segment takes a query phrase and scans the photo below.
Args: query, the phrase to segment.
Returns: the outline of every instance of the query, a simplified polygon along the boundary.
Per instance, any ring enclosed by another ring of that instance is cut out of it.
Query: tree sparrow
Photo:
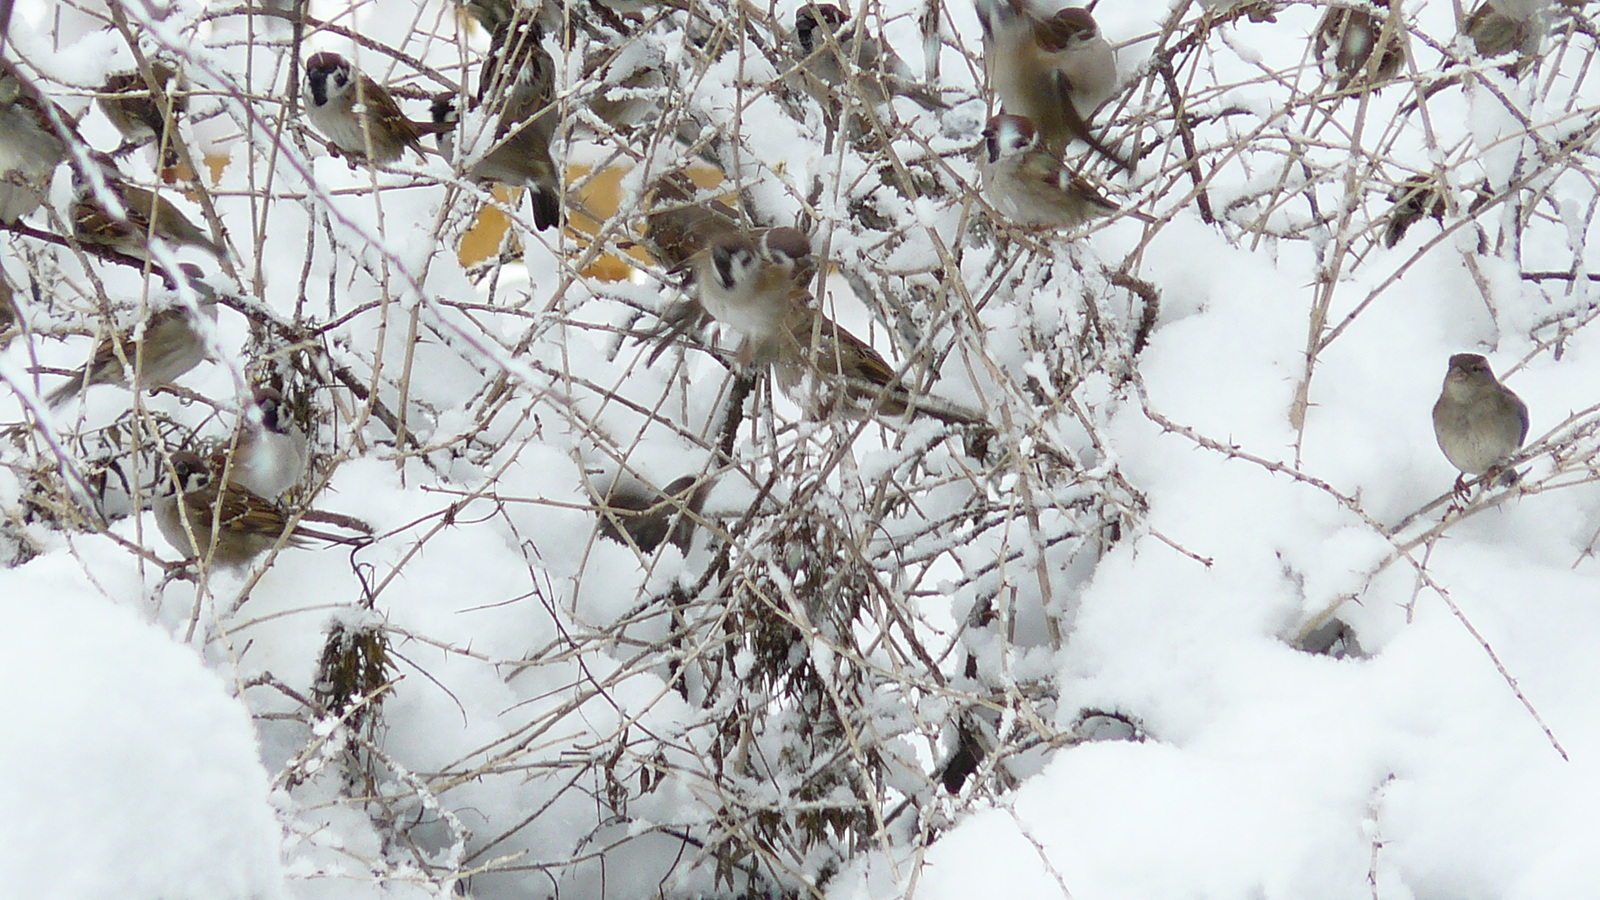
[[[1529,429],[1529,413],[1523,401],[1496,379],[1485,356],[1463,353],[1451,356],[1440,397],[1433,407],[1432,415],[1437,442],[1449,461],[1463,473],[1456,480],[1455,490],[1458,495],[1466,492],[1465,478],[1469,475],[1485,475],[1501,468],[1523,444]],[[1517,476],[1514,470],[1506,472],[1501,484],[1512,484]]]
[[[222,471],[226,463],[229,482],[269,500],[278,500],[288,491],[300,484],[308,469],[309,442],[304,432],[293,422],[282,394],[271,387],[259,386],[254,390],[252,406],[246,410],[232,449],[231,463],[227,458],[225,449],[212,457],[212,469]]]
[[[795,228],[779,227],[760,232],[724,234],[712,240],[696,261],[694,278],[700,307],[713,319],[740,333],[745,340],[738,356],[745,365],[766,355],[768,346],[787,340],[788,328],[798,310],[804,309],[807,285],[816,273],[817,260],[813,257],[809,238]]]
[[[836,410],[857,417],[868,410],[882,416],[927,415],[952,424],[980,424],[982,418],[929,397],[919,396],[898,380],[897,372],[875,349],[811,306],[799,305],[789,320],[781,341],[767,341],[762,347],[780,390],[816,417]]]
[[[1434,180],[1427,176],[1414,176],[1403,181],[1390,192],[1388,199],[1393,203],[1383,235],[1383,245],[1391,249],[1400,242],[1412,225],[1426,217],[1432,217],[1442,225],[1447,208],[1447,198]]]
[[[975,0],[984,33],[989,82],[1006,112],[1032,119],[1046,150],[1059,156],[1073,140],[1081,140],[1122,169],[1131,169],[1131,164],[1105,146],[1091,133],[1088,124],[1095,110],[1114,95],[1118,86],[1115,53],[1086,9],[1070,6],[1047,17],[1033,5],[1034,0]]]
[[[742,228],[737,210],[720,198],[700,201],[701,190],[683,170],[675,170],[658,178],[654,186],[650,211],[646,214],[643,244],[653,257],[670,271],[683,270],[716,239],[739,232]]]
[[[794,35],[807,92],[826,107],[840,96],[854,96],[874,105],[888,104],[892,95],[905,96],[929,110],[949,109],[948,104],[919,84],[910,67],[904,60],[865,31],[851,26],[849,15],[832,3],[807,3],[797,10]]]
[[[1543,0],[1484,0],[1462,23],[1461,31],[1471,39],[1478,55],[1486,59],[1500,56],[1516,51],[1517,59],[1505,68],[1506,73],[1514,77],[1526,69],[1537,55],[1540,42],[1546,29],[1548,3]]]
[[[176,151],[161,140],[168,124],[162,102],[156,100],[142,74],[137,71],[110,75],[96,98],[96,104],[125,140],[132,142],[157,141],[162,148],[162,166],[171,166],[177,163]],[[179,117],[188,111],[187,83],[169,63],[157,60],[149,60],[150,72],[170,106],[174,128]]]
[[[1036,129],[1030,120],[1020,116],[1003,114],[992,117],[983,133],[987,152],[980,169],[986,196],[991,204],[1017,224],[1048,228],[1075,228],[1116,211],[1119,207],[1103,196],[1087,179],[1066,170],[1058,158],[1041,147]]]
[[[562,219],[560,174],[550,152],[555,126],[550,105],[553,88],[551,73],[553,62],[541,47],[518,68],[516,78],[503,94],[503,104],[495,126],[495,142],[466,174],[475,181],[527,187],[532,195],[535,225],[540,230],[558,226]],[[432,108],[438,146],[442,155],[453,161],[455,156],[454,130],[458,119],[455,93],[445,92],[435,96]]]
[[[634,544],[643,553],[649,554],[664,542],[669,541],[683,553],[688,553],[696,522],[713,482],[693,475],[685,475],[673,481],[658,492],[645,486],[619,477],[612,485],[598,508],[600,535],[625,545]]]
[[[1327,8],[1318,26],[1315,36],[1314,53],[1337,79],[1338,89],[1343,90],[1355,84],[1377,86],[1392,79],[1406,60],[1403,33],[1385,34],[1386,21],[1391,16],[1389,0],[1372,0],[1373,7],[1334,4]]]
[[[207,358],[207,347],[194,312],[185,306],[171,306],[153,312],[143,326],[99,341],[90,360],[65,383],[45,395],[46,403],[54,409],[95,384],[129,384],[128,367],[132,366],[137,376],[131,381],[140,386],[172,383]],[[186,266],[190,281],[199,295],[201,312],[214,320],[216,314],[215,293],[197,279],[198,269]]]
[[[149,259],[149,241],[151,237],[162,239],[175,250],[185,246],[198,248],[219,259],[227,258],[227,250],[191,221],[171,203],[152,191],[126,183],[107,155],[92,150],[89,155],[105,182],[105,188],[122,208],[117,212],[105,204],[90,178],[78,167],[74,167],[75,200],[71,212],[74,237],[81,242],[105,246],[124,254],[142,260]]]
[[[435,131],[435,126],[414,122],[404,115],[389,92],[370,78],[355,71],[350,62],[338,54],[324,51],[314,54],[307,60],[303,96],[308,119],[340,153],[352,158],[365,158],[376,164],[393,163],[409,148],[426,157],[420,142],[424,133]]]
[[[309,541],[355,545],[370,543],[370,538],[335,535],[298,524],[290,528],[290,517],[283,508],[235,483],[219,488],[213,473],[199,455],[186,451],[172,454],[170,477],[166,490],[153,503],[157,527],[172,547],[187,558],[207,558],[214,564],[234,568],[241,567],[278,543],[288,532],[288,546],[306,546]]]
[[[703,201],[698,200],[699,189],[684,171],[676,170],[661,177],[655,185],[640,244],[671,273],[686,272],[693,280],[696,261],[706,252],[710,243],[742,231],[737,211],[720,198]],[[670,305],[663,311],[661,327],[641,337],[641,341],[652,341],[656,344],[646,361],[650,365],[681,336],[703,329],[711,319],[696,296],[688,296]]]
[[[55,168],[66,158],[65,135],[82,144],[76,133],[77,123],[47,98],[8,61],[0,60],[0,223],[13,224],[37,209],[47,195]]]

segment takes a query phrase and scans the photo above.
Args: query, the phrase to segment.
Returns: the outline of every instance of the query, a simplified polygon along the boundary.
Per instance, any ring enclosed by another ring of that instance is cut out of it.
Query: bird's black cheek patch
[[[713,260],[714,266],[719,283],[725,288],[730,289],[734,286],[734,278],[732,270],[732,255],[720,253],[714,256]]]

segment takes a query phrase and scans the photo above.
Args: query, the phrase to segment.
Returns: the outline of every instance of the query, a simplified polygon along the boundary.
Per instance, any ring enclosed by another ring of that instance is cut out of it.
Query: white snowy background
[[[626,22],[575,0],[567,40],[555,33],[567,162],[624,168],[622,208],[596,239],[517,228],[521,258],[464,272],[454,246],[483,197],[436,155],[375,174],[330,157],[284,103],[296,32],[227,3],[126,4],[124,30],[97,4],[18,2],[5,48],[102,150],[119,141],[89,97],[132,51],[182,58],[195,91],[185,141],[229,162],[209,191],[238,255],[236,277],[197,256],[224,295],[210,361],[180,381],[195,397],[103,387],[40,421],[21,398],[58,382],[29,368],[80,364],[100,335],[173,298],[156,279],[13,235],[2,260],[25,319],[0,348],[0,511],[0,896],[136,900],[451,897],[1384,898],[1600,898],[1600,489],[1593,484],[1600,377],[1588,243],[1595,235],[1596,25],[1582,2],[1550,8],[1540,55],[1518,78],[1475,55],[1445,0],[1402,3],[1411,61],[1382,91],[1339,93],[1309,49],[1322,4],[1257,2],[1246,8],[1106,0],[1095,12],[1119,50],[1126,91],[1096,121],[1141,159],[1132,177],[1087,164],[1128,211],[1076,236],[1008,230],[972,192],[983,97],[977,18],[968,0],[935,5],[944,113],[896,100],[892,144],[830,140],[822,109],[783,81],[795,5],[649,7]],[[726,172],[755,224],[803,224],[834,265],[822,305],[940,399],[982,412],[992,434],[930,423],[813,419],[757,382],[722,457],[732,356],[689,347],[649,365],[632,339],[679,290],[656,266],[614,283],[581,272],[636,233],[651,177],[705,153]],[[315,429],[315,506],[366,519],[381,537],[364,549],[284,549],[249,569],[175,581],[136,548],[173,561],[146,508],[160,448],[228,435],[250,379],[277,378]],[[300,49],[345,52],[425,119],[427,94],[475,81],[487,40],[445,0],[313,3]],[[1483,352],[1533,415],[1521,484],[1451,505],[1453,470],[1435,445],[1428,413],[1453,352]],[[659,486],[689,472],[716,478],[692,547],[645,554],[597,537],[596,497],[616,478]],[[585,111],[593,92],[644,67],[662,76],[636,92],[656,116],[614,135]],[[923,71],[922,2],[889,0],[853,12]],[[1396,184],[1419,175],[1442,187],[1449,209],[1382,246]],[[329,640],[374,679],[329,707]],[[940,781],[961,731],[984,752],[953,794]],[[33,226],[58,231],[72,194],[65,166]],[[1335,653],[1308,653],[1306,634],[1337,619],[1346,629]],[[129,178],[155,181],[148,147],[121,159]]]

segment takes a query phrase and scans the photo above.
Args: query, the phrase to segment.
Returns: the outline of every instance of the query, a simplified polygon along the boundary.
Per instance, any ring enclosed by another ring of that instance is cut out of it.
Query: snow
[[[7,573],[0,644],[0,719],[6,724],[0,759],[8,775],[0,786],[0,803],[9,812],[0,823],[0,879],[9,895],[47,898],[110,896],[184,898],[273,898],[286,896],[279,861],[281,837],[249,714],[222,680],[163,630],[109,599],[117,594],[139,595],[138,580],[126,577],[103,582],[98,597],[71,556],[55,552]]]
[[[622,208],[642,211],[651,173],[691,160],[670,134],[706,137],[754,224],[802,224],[830,254],[821,307],[942,402],[981,411],[992,435],[930,421],[815,420],[759,382],[720,453],[734,382],[727,334],[647,364],[632,336],[678,296],[675,278],[653,269],[610,284],[579,273],[588,240],[529,231],[527,202],[514,206],[521,260],[464,271],[453,248],[475,200],[432,155],[373,176],[280,124],[290,31],[244,20],[189,1],[128,10],[145,50],[186,53],[195,85],[259,98],[195,97],[186,138],[231,160],[211,194],[239,256],[240,285],[189,249],[224,294],[210,361],[136,404],[125,387],[97,386],[35,428],[23,405],[88,356],[96,339],[179,297],[160,282],[13,234],[3,264],[29,329],[0,339],[0,689],[0,896],[80,899],[795,896],[845,898],[1530,898],[1596,896],[1600,781],[1597,429],[1592,325],[1591,39],[1555,12],[1543,60],[1519,80],[1470,57],[1443,0],[1405,4],[1414,78],[1335,102],[1307,42],[1322,7],[1297,3],[1258,23],[1220,4],[1100,4],[1128,89],[1108,133],[1149,150],[1132,177],[1088,167],[1130,215],[1066,236],[1006,232],[965,191],[987,107],[976,87],[977,18],[964,1],[944,11],[940,72],[952,109],[936,115],[898,100],[896,152],[924,193],[904,197],[877,150],[826,136],[826,117],[754,43],[707,64],[704,47],[733,14],[648,10],[611,70],[665,66],[664,124],[599,136],[569,118],[560,149],[574,162],[631,165]],[[228,437],[249,381],[266,377],[307,402],[324,486],[310,505],[364,520],[377,539],[363,548],[285,548],[247,570],[169,580],[151,512],[159,453]],[[312,13],[375,42],[310,28],[306,46],[346,51],[425,119],[425,95],[475,77],[487,40],[441,0],[311,3]],[[1533,415],[1521,484],[1451,508],[1453,470],[1435,445],[1429,414],[1451,353],[1482,352]],[[133,56],[91,9],[19,2],[6,47],[104,150],[118,139],[86,94]],[[693,545],[642,554],[598,536],[595,501],[615,479],[660,487],[687,473],[715,479]],[[1202,163],[1190,170],[1153,57],[1171,15],[1181,31],[1214,27],[1193,56],[1174,56]],[[1394,184],[1417,175],[1442,179],[1451,208],[1382,246]],[[921,4],[889,0],[855,13],[921,72]],[[344,694],[323,661],[330,634],[381,639],[382,654]],[[587,31],[557,66],[562,85],[597,86],[583,64],[611,27],[574,6]],[[953,795],[940,782],[961,722],[988,750]],[[798,1],[744,11],[766,42],[782,46]],[[1339,658],[1298,649],[1306,633],[1336,617],[1354,641]],[[128,178],[155,180],[149,149],[119,160]],[[50,197],[57,223],[71,203],[64,167]],[[638,222],[616,221],[605,241],[628,241]]]

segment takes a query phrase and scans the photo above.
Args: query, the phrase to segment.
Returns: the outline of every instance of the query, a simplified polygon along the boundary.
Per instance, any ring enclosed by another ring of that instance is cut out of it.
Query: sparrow
[[[1458,496],[1466,493],[1466,475],[1484,475],[1500,469],[1524,443],[1529,427],[1529,413],[1523,401],[1496,379],[1485,356],[1462,353],[1451,356],[1440,396],[1433,408],[1432,415],[1437,442],[1447,458],[1461,473],[1454,486]],[[1518,476],[1510,469],[1501,480],[1502,484],[1512,484]]]
[[[715,239],[738,232],[742,228],[737,210],[721,198],[699,200],[701,190],[684,170],[678,169],[661,176],[654,185],[650,210],[646,215],[642,244],[655,260],[670,271],[684,271]]]
[[[931,397],[920,396],[899,380],[898,372],[870,345],[809,305],[798,305],[788,319],[781,338],[762,343],[760,361],[770,365],[780,390],[816,418],[837,411],[858,419],[866,411],[894,419],[908,414],[926,415],[951,424],[982,424],[982,418]]]
[[[37,209],[47,195],[55,168],[66,158],[67,151],[63,136],[82,144],[77,134],[77,122],[49,100],[10,62],[0,59],[0,223],[13,224]]]
[[[1094,112],[1115,94],[1118,86],[1115,51],[1102,35],[1090,11],[1079,7],[1067,7],[1046,17],[1030,0],[975,0],[984,35],[989,84],[1006,112],[1032,119],[1046,151],[1059,156],[1073,140],[1080,140],[1122,169],[1131,170],[1131,164],[1099,141],[1087,126]]]
[[[826,107],[838,97],[856,97],[875,106],[888,103],[893,95],[904,96],[931,111],[948,109],[949,105],[926,88],[918,84],[911,68],[902,58],[861,29],[852,27],[847,13],[832,3],[806,3],[796,13],[794,39],[806,91]]]
[[[664,542],[669,541],[683,553],[688,553],[696,523],[712,484],[712,480],[686,475],[673,481],[658,492],[641,484],[619,479],[613,483],[598,507],[600,535],[624,545],[634,545],[643,553],[651,553]]]
[[[175,250],[186,246],[198,248],[219,259],[227,258],[228,251],[185,216],[178,208],[155,192],[126,182],[106,154],[91,150],[89,156],[105,183],[105,189],[120,203],[121,211],[114,211],[105,204],[90,178],[78,166],[74,166],[73,178],[75,198],[71,211],[73,236],[81,242],[105,246],[136,259],[149,260],[149,241],[152,236],[162,239]]]
[[[21,320],[21,311],[16,302],[13,288],[4,274],[0,272],[0,351],[3,351],[15,335],[14,329]]]
[[[1371,6],[1334,4],[1329,6],[1320,20],[1314,39],[1314,53],[1337,80],[1338,89],[1343,90],[1355,84],[1376,86],[1393,79],[1405,61],[1403,30],[1385,35],[1386,23],[1391,14],[1388,0],[1372,0]]]
[[[495,142],[466,174],[473,181],[527,187],[531,193],[535,226],[541,231],[560,225],[562,220],[560,176],[549,149],[555,128],[548,114],[539,114],[549,105],[550,89],[537,89],[531,83],[539,78],[536,65],[530,64],[520,70],[517,81],[505,95],[505,101],[495,127]],[[455,161],[454,131],[459,120],[454,92],[442,92],[435,97],[431,108],[438,147],[444,158]]]
[[[1526,69],[1536,56],[1545,29],[1547,4],[1541,0],[1485,0],[1465,18],[1460,30],[1470,38],[1478,55],[1487,59],[1501,56],[1516,51],[1517,59],[1506,67],[1505,72],[1514,77]]]
[[[1393,204],[1384,232],[1383,241],[1385,247],[1392,248],[1400,242],[1411,226],[1426,217],[1430,217],[1442,224],[1447,208],[1446,196],[1430,177],[1419,175],[1404,180],[1391,191],[1388,198]]]
[[[714,321],[726,325],[742,337],[738,358],[743,365],[766,364],[788,338],[789,321],[803,310],[807,285],[816,273],[816,260],[812,257],[809,237],[796,229],[787,227],[745,231],[734,223],[724,231],[715,219],[706,220],[707,231],[685,233],[706,243],[680,267],[688,273],[689,296],[665,309],[659,329],[640,337],[657,343],[647,362],[652,363],[679,336],[698,331]],[[686,216],[679,224],[691,228],[695,218]],[[669,193],[686,189],[679,185],[668,185]],[[668,244],[674,250],[688,249],[685,245]]]
[[[309,459],[309,442],[306,435],[292,420],[289,408],[280,392],[268,386],[259,386],[254,389],[251,406],[246,409],[232,447],[231,461],[225,449],[211,455],[212,470],[227,472],[228,481],[268,500],[278,500],[289,490],[299,485],[307,472]]]
[[[738,358],[745,364],[767,357],[774,349],[790,339],[790,327],[807,296],[807,286],[817,272],[817,261],[813,255],[809,237],[795,228],[781,227],[753,233],[739,232],[717,236],[696,258],[693,278],[700,307],[711,318],[739,333],[744,339]]]
[[[746,366],[771,367],[780,388],[812,412],[833,407],[840,390],[852,410],[875,403],[877,412],[894,417],[911,410],[927,412],[952,421],[970,421],[974,418],[916,398],[897,379],[896,371],[873,348],[813,307],[808,286],[817,275],[819,260],[813,255],[809,237],[795,228],[781,227],[753,233],[739,232],[719,236],[695,259],[695,284],[700,307],[705,315],[743,335],[738,360]]]
[[[331,143],[337,152],[353,159],[364,158],[376,164],[393,163],[409,148],[426,158],[420,142],[423,134],[436,130],[434,125],[411,121],[401,111],[389,92],[370,78],[355,71],[350,62],[336,53],[324,51],[312,55],[307,61],[302,94],[309,120]]]
[[[297,524],[290,528],[290,516],[282,507],[235,483],[219,487],[213,472],[199,455],[185,450],[171,455],[169,479],[165,490],[153,502],[157,526],[170,545],[187,558],[208,558],[212,564],[233,568],[242,567],[278,543],[287,534],[288,546],[305,546],[311,541],[352,545],[368,544],[371,538],[336,535]],[[359,529],[357,521],[339,517],[343,523]]]
[[[1119,207],[1103,196],[1086,178],[1068,171],[1056,156],[1041,147],[1038,133],[1030,119],[1018,115],[1002,114],[991,118],[984,131],[986,154],[980,168],[986,198],[998,210],[1018,224],[1046,228],[1075,228],[1116,211]]]
[[[162,147],[162,166],[172,166],[178,162],[175,150],[161,140],[167,126],[163,103],[156,100],[142,74],[137,72],[111,74],[100,90],[95,102],[104,115],[127,141],[136,143],[154,140]],[[151,60],[149,64],[150,73],[169,104],[173,123],[188,110],[187,82],[171,65],[163,61]]]
[[[661,109],[669,103],[666,52],[659,43],[598,47],[585,56],[581,83],[593,86],[578,102],[608,126],[611,133],[628,137],[636,126],[659,116]],[[584,119],[579,119],[573,124],[585,126],[599,138],[606,138],[607,131],[595,129]]]
[[[736,209],[720,198],[697,200],[700,190],[684,170],[674,170],[660,177],[655,183],[640,245],[671,274],[683,273],[691,284],[695,274],[695,263],[706,251],[711,242],[739,233],[742,228]],[[651,364],[682,335],[700,331],[711,320],[696,296],[690,295],[663,310],[661,327],[640,336],[640,341],[652,341],[656,344],[646,361]]]
[[[208,357],[205,340],[194,311],[182,305],[166,307],[153,312],[142,326],[99,341],[89,361],[66,382],[48,393],[44,398],[50,408],[57,408],[95,384],[129,384],[128,366],[133,366],[138,376],[131,380],[140,386],[172,383]],[[215,320],[217,298],[214,292],[197,279],[198,269],[186,265],[187,274],[199,297],[199,312]]]

